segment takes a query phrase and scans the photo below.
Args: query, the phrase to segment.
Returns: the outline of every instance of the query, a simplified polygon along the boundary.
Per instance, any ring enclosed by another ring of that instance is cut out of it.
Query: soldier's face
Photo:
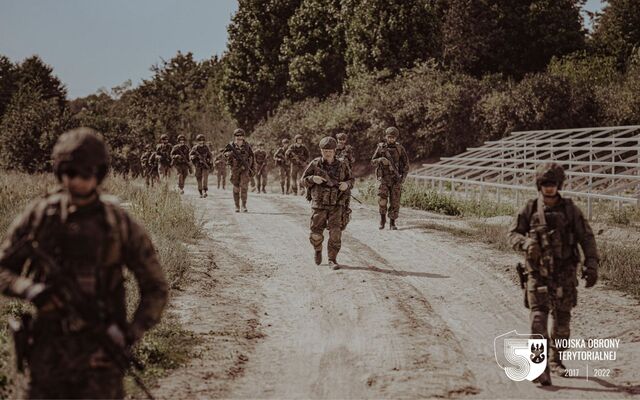
[[[345,147],[347,140],[345,139],[339,139],[338,142],[338,147],[342,148]]]
[[[558,193],[558,187],[556,183],[552,182],[543,182],[541,185],[541,191],[543,196],[548,197],[555,197]]]
[[[62,178],[62,183],[65,188],[70,192],[72,196],[83,198],[87,197],[94,193],[98,185],[96,176],[92,174],[88,177],[80,174],[75,173],[72,171],[69,173],[63,173]]]
[[[239,145],[243,144],[244,142],[244,136],[236,136],[235,139],[235,143]]]
[[[332,163],[335,158],[335,149],[321,149],[321,153],[324,160]]]
[[[302,144],[302,139],[296,139],[296,143],[298,144]]]
[[[388,135],[390,136],[386,136],[386,139],[387,143],[392,144],[394,144],[396,141],[396,137],[394,136]]]

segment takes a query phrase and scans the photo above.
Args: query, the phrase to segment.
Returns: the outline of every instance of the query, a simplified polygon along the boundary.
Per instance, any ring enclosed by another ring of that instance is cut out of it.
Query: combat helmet
[[[564,168],[559,164],[555,162],[548,162],[538,166],[536,169],[535,180],[537,189],[540,190],[543,183],[548,182],[552,182],[556,184],[558,188],[558,190],[562,190],[562,188],[565,178]]]
[[[320,149],[327,150],[331,150],[331,149],[335,150],[337,147],[337,141],[332,137],[325,137],[320,141],[319,145]]]
[[[285,145],[289,144],[289,139],[285,138],[283,139],[282,139],[281,143],[283,144],[281,145]]]
[[[245,131],[243,130],[244,129],[238,128],[234,130],[233,135],[234,137],[241,136],[245,136]]]
[[[186,141],[186,139],[185,135],[182,134],[178,136],[177,139],[179,141]]]
[[[163,134],[162,136],[161,134],[160,141],[168,141],[169,139],[168,135],[167,134]]]
[[[393,126],[386,128],[385,132],[385,136],[391,136],[397,138],[399,134],[399,132],[397,128]]]
[[[343,132],[341,132],[337,134],[336,137],[337,140],[346,140],[347,138],[347,134]]]
[[[205,136],[202,134],[198,134],[196,137],[196,141],[203,141],[205,140]]]
[[[297,141],[298,139],[302,139],[302,135],[300,134],[296,134],[294,138],[294,141]]]
[[[71,167],[77,171],[90,172],[95,175],[99,183],[103,180],[107,173],[109,166],[109,156],[107,148],[101,135],[96,131],[87,127],[81,127],[66,132],[60,136],[53,149],[52,155],[54,172],[59,181],[61,180],[63,172]]]

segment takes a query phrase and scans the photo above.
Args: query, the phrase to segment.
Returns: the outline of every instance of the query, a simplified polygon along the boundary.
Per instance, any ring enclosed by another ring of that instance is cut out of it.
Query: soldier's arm
[[[530,229],[530,223],[529,219],[531,207],[531,202],[528,202],[515,217],[510,227],[508,235],[509,243],[514,250],[519,251],[524,251],[523,246],[527,238],[527,235]]]
[[[292,153],[293,145],[291,145],[286,149],[285,153],[285,157],[287,158],[291,158],[292,157]]]
[[[400,163],[402,166],[402,181],[404,181],[408,175],[409,171],[409,160],[406,151],[403,146],[401,146],[400,159]]]
[[[303,161],[307,161],[309,159],[309,155],[310,155],[309,151],[307,147],[303,145]]]
[[[344,182],[347,182],[349,186],[349,189],[352,189],[354,187],[355,179],[353,176],[351,168],[348,164],[344,163],[345,173],[345,178]]]
[[[125,244],[124,252],[126,265],[133,273],[137,282],[140,294],[140,300],[130,326],[130,333],[134,342],[140,339],[146,331],[158,323],[167,302],[168,294],[168,286],[155,249],[149,236],[143,228],[130,217],[128,217],[129,231],[129,239]]]
[[[581,211],[577,206],[573,205],[576,216],[574,223],[575,225],[574,229],[576,233],[577,238],[576,238],[582,249],[585,257],[584,263],[585,267],[590,268],[597,269],[599,260],[599,254],[597,248],[595,237],[589,223]]]
[[[382,149],[382,145],[380,144],[379,144],[374,152],[373,156],[371,161],[374,166],[378,166],[381,162],[383,158],[385,158],[381,153]]]
[[[355,157],[353,147],[350,146],[347,152],[347,158],[352,165],[355,161]]]
[[[313,181],[313,177],[315,174],[314,162],[312,161],[305,169],[302,175],[301,181],[306,188],[309,188],[316,184]]]

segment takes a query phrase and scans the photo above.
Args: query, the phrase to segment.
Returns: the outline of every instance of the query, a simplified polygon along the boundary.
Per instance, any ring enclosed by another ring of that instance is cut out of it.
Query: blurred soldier
[[[172,146],[170,145],[168,135],[163,134],[160,139],[160,143],[156,147],[156,153],[158,169],[159,176],[164,179],[169,177],[170,173],[171,161],[171,154]]]
[[[0,289],[4,295],[30,301],[37,310],[36,315],[22,314],[21,325],[15,320],[16,354],[20,362],[27,362],[30,371],[29,398],[124,398],[123,378],[130,356],[129,348],[143,337],[145,332],[158,322],[167,301],[168,288],[152,242],[143,228],[118,205],[100,194],[99,187],[107,173],[109,164],[107,151],[102,138],[89,128],[79,128],[61,135],[53,150],[54,171],[63,188],[35,201],[13,222],[0,249]],[[124,266],[132,272],[137,281],[141,297],[131,323],[127,320],[125,276]]]
[[[145,152],[141,155],[141,164],[143,167],[143,173],[145,177],[145,185],[153,187],[156,182],[158,182],[159,178],[157,162],[157,153],[153,151],[151,145],[146,144],[145,148]]]
[[[242,203],[242,212],[248,212],[247,206],[248,190],[249,181],[254,174],[254,163],[255,161],[253,152],[250,146],[245,140],[245,131],[239,128],[234,131],[234,141],[225,147],[225,155],[231,168],[231,176],[230,180],[233,185],[233,195],[236,213],[240,211],[240,200]]]
[[[128,151],[127,152],[127,158],[129,170],[132,178],[136,179],[142,174],[142,170],[141,159],[139,153],[135,150],[127,146]]]
[[[309,152],[306,146],[302,142],[302,136],[299,134],[294,137],[294,143],[290,145],[285,154],[287,159],[290,163],[290,175],[292,190],[294,194],[298,195],[298,181],[301,177],[306,165],[307,161],[309,158]]]
[[[319,142],[322,156],[315,159],[305,169],[301,182],[308,190],[307,198],[312,202],[312,212],[310,228],[310,241],[315,250],[314,260],[317,266],[322,263],[322,255],[323,233],[325,229],[329,230],[329,237],[327,245],[329,264],[334,269],[338,269],[337,256],[341,246],[342,222],[344,206],[349,195],[349,191],[353,186],[353,180],[349,165],[335,158],[335,152],[337,145],[336,140],[331,137],[325,137]]]
[[[227,164],[226,159],[224,155],[224,148],[219,148],[219,154],[215,157],[214,164],[217,175],[217,187],[219,190],[222,186],[222,190],[226,190],[226,186]]]
[[[564,376],[566,369],[562,362],[562,352],[567,349],[555,347],[555,339],[569,339],[570,333],[571,309],[577,305],[577,273],[581,258],[578,245],[584,255],[584,266],[581,271],[587,288],[594,286],[598,277],[598,266],[599,258],[595,239],[589,224],[578,207],[569,199],[563,198],[558,191],[562,189],[565,176],[562,166],[556,163],[545,163],[538,167],[536,173],[537,198],[528,201],[515,218],[510,230],[509,237],[510,243],[515,250],[525,252],[526,267],[524,271],[518,266],[521,282],[525,283],[525,306],[530,309],[531,334],[541,335],[548,339],[548,368],[537,381],[543,385],[551,385],[549,369],[560,376]],[[548,329],[548,313],[553,317],[550,335]]]
[[[171,157],[172,163],[177,172],[178,178],[178,187],[181,194],[185,193],[184,192],[184,188],[185,180],[188,175],[191,171],[191,168],[189,162],[189,156],[190,150],[186,142],[186,137],[183,135],[179,135],[177,139],[178,139],[178,143],[172,148],[171,153]]]
[[[387,211],[390,219],[389,229],[393,230],[398,230],[395,223],[398,217],[400,205],[402,186],[408,174],[409,168],[409,163],[407,154],[403,146],[396,142],[398,134],[398,129],[394,127],[390,127],[385,130],[385,142],[379,143],[372,157],[372,163],[376,168],[376,176],[379,182],[378,196],[379,200],[380,224],[379,229],[385,229]]]
[[[290,190],[290,165],[285,154],[288,148],[289,140],[285,138],[286,139],[282,139],[282,146],[277,149],[274,155],[274,160],[276,164],[279,169],[280,175],[280,182],[282,194],[288,194]]]
[[[205,139],[204,135],[200,134],[196,138],[197,144],[193,146],[190,152],[189,157],[195,168],[195,174],[199,193],[201,198],[206,198],[208,195],[208,180],[209,172],[213,166],[213,156],[209,148],[205,143]]]
[[[257,178],[257,189],[258,193],[266,193],[266,189],[268,173],[267,164],[268,158],[267,153],[264,149],[264,143],[259,141],[256,151],[254,152],[256,173],[255,174]]]
[[[346,133],[341,132],[336,135],[337,143],[338,143],[336,151],[336,158],[341,161],[346,162],[351,169],[355,160],[354,151],[352,146],[347,143],[348,137]]]

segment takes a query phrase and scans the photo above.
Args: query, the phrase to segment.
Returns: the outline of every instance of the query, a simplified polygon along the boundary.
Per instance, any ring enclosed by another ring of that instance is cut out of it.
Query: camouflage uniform
[[[282,194],[288,194],[290,190],[290,165],[285,154],[288,147],[289,140],[283,138],[282,142],[282,146],[278,148],[274,154],[274,160],[279,169],[280,175],[280,182]]]
[[[302,135],[296,135],[295,138],[294,143],[290,145],[285,154],[286,158],[290,163],[290,175],[292,190],[294,194],[298,195],[298,180],[300,179],[305,168],[306,163],[309,158],[309,152],[306,146],[301,143],[297,143],[298,139],[302,139]]]
[[[219,150],[219,154],[215,157],[214,164],[217,176],[217,187],[219,190],[222,186],[223,191],[226,187],[227,163],[224,154],[224,150],[223,148]]]
[[[116,327],[124,336],[126,345],[130,346],[141,338],[145,332],[158,322],[167,301],[168,288],[152,242],[144,229],[116,204],[100,196],[88,204],[80,206],[73,205],[70,193],[63,189],[35,201],[14,221],[0,249],[0,291],[5,295],[32,301],[39,311],[28,326],[29,341],[26,349],[26,360],[30,371],[29,398],[123,398],[123,369],[116,365],[103,346],[105,342],[97,339],[107,337],[107,327]],[[71,168],[93,172],[100,183],[108,168],[105,146],[91,129],[81,128],[62,135],[54,149],[55,171],[59,179]],[[140,289],[140,302],[131,322],[127,321],[124,267],[133,273]],[[92,309],[95,313],[79,313],[79,309]]]
[[[379,212],[381,216],[380,229],[385,229],[387,211],[390,219],[390,229],[397,229],[395,223],[399,214],[402,186],[408,174],[409,168],[409,161],[404,147],[398,143],[391,143],[387,140],[386,142],[379,143],[372,157],[372,163],[376,168],[376,175],[379,182],[378,197],[379,195]],[[399,131],[394,127],[389,127],[385,132],[387,136],[397,137]],[[389,160],[389,165],[384,165],[385,159]],[[394,165],[397,170],[397,175],[392,169]]]
[[[157,160],[158,172],[159,176],[163,178],[168,178],[170,174],[171,160],[171,156],[172,146],[169,144],[167,135],[161,135],[161,141],[156,147],[156,156]]]
[[[254,171],[255,163],[254,154],[249,144],[245,141],[240,147],[233,142],[229,143],[225,149],[225,155],[231,168],[231,175],[230,180],[233,185],[233,195],[236,212],[240,211],[240,202],[242,202],[242,208],[246,213],[247,209],[248,186]],[[234,136],[244,136],[244,130],[238,129],[234,132]],[[236,151],[240,158],[237,158],[232,149]],[[248,170],[245,166],[245,163],[249,168]]]
[[[267,152],[261,148],[263,144],[261,142],[259,145],[259,149],[254,152],[254,155],[256,166],[255,165],[256,170],[255,174],[257,179],[257,187],[258,193],[266,193],[265,189],[267,184],[268,171],[267,168]]]
[[[341,132],[336,135],[336,139],[338,140],[335,157],[339,160],[347,164],[352,172],[353,170],[352,168],[355,161],[354,151],[352,146],[348,144],[344,144],[342,145],[341,141],[344,141],[345,143],[348,138],[346,133]],[[347,196],[346,194],[346,200],[343,213],[343,220],[342,229],[344,230],[348,224],[351,218],[352,211],[350,207],[351,199],[351,195],[350,190]]]
[[[195,167],[195,174],[198,186],[198,190],[201,197],[207,197],[208,185],[208,175],[213,166],[213,156],[208,146],[204,145],[204,136],[199,134],[197,138],[198,142],[191,150],[189,156]]]
[[[142,168],[140,154],[131,149],[127,153],[127,157],[128,167],[131,177],[135,179],[139,177],[142,173]]]
[[[178,187],[181,193],[185,192],[184,191],[184,187],[186,178],[190,172],[189,156],[190,150],[188,146],[183,142],[187,139],[183,135],[179,135],[178,139],[180,143],[175,145],[174,146],[171,151],[171,156],[172,164],[176,170],[178,177]]]
[[[156,152],[151,150],[148,146],[148,150],[143,153],[141,157],[141,163],[143,167],[143,171],[145,178],[145,185],[153,187],[159,180],[159,175],[157,162],[158,156]]]
[[[556,204],[550,207],[546,205],[542,207],[545,217],[550,238],[550,246],[553,256],[553,270],[546,272],[540,268],[540,243],[532,229],[540,225],[537,202],[541,201],[541,195],[536,199],[529,200],[515,218],[509,232],[509,242],[515,250],[528,252],[532,257],[527,256],[526,275],[525,304],[530,310],[531,333],[538,334],[550,339],[549,344],[549,365],[556,372],[563,373],[563,366],[559,354],[566,349],[555,347],[555,339],[568,339],[570,335],[571,309],[577,305],[577,271],[580,260],[579,245],[585,257],[583,274],[588,280],[587,287],[592,286],[597,278],[598,252],[594,236],[589,224],[578,207],[569,199],[562,198],[558,193]],[[538,170],[537,177],[538,190],[546,182],[551,182],[561,189],[564,175],[560,166],[554,163],[543,164]],[[550,335],[547,326],[549,312],[553,318]]]
[[[322,246],[324,238],[323,233],[325,229],[329,229],[329,237],[327,245],[328,258],[331,264],[337,267],[337,256],[341,247],[343,212],[348,194],[354,183],[349,165],[336,159],[332,164],[320,157],[311,161],[303,173],[301,182],[309,191],[307,198],[311,200],[312,210],[310,225],[310,242],[314,248],[316,264],[320,265],[322,257]],[[336,140],[328,137],[321,140],[320,145],[321,149],[336,149]],[[320,184],[314,182],[314,176],[329,176],[336,185],[326,181]],[[346,182],[348,188],[344,191],[340,191],[337,185],[342,182]]]

